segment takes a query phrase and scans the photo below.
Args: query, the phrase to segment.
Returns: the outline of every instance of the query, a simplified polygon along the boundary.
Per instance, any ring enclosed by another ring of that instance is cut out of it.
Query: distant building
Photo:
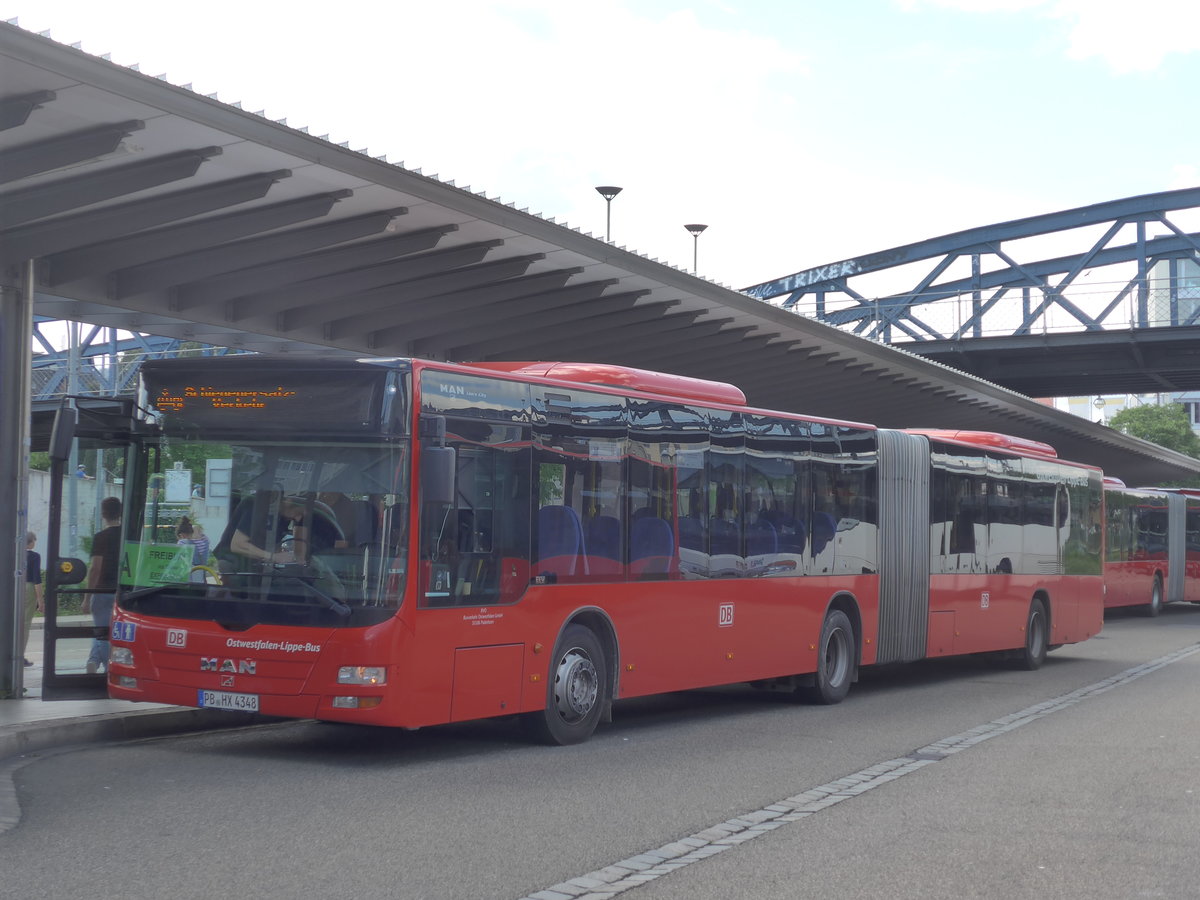
[[[1192,259],[1161,259],[1151,267],[1148,278],[1147,318],[1149,327],[1177,325],[1200,325],[1200,264]]]
[[[1060,398],[1055,401],[1056,407],[1091,421],[1106,424],[1119,412],[1127,408],[1148,405],[1164,405],[1172,403],[1181,403],[1187,410],[1193,431],[1200,435],[1200,391],[1152,394],[1133,394],[1080,396]]]

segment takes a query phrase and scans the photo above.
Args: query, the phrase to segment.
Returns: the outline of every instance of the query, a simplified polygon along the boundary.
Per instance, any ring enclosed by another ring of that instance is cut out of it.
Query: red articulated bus
[[[1120,479],[1105,477],[1104,482],[1105,504],[1105,608],[1138,607],[1147,616],[1157,616],[1168,601],[1200,602],[1200,491],[1189,489],[1159,488],[1128,488]]]
[[[841,701],[862,666],[992,651],[1034,670],[1050,648],[1094,636],[1102,627],[1102,475],[1096,468],[1064,462],[1045,444],[977,432],[902,431],[754,409],[732,385],[608,365],[561,363],[450,364],[417,360],[304,360],[248,356],[144,362],[141,372],[146,425],[127,466],[124,567],[113,625],[108,691],[117,698],[408,728],[516,714],[539,739],[562,745],[586,740],[618,699],[741,681],[825,704]],[[173,505],[159,494],[183,460],[206,471],[204,496]],[[197,561],[193,545],[176,545],[173,525],[182,514],[205,526],[214,541],[210,557]]]

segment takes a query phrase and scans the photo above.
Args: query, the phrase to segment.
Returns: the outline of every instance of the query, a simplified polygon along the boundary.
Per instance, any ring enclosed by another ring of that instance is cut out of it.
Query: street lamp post
[[[688,224],[683,227],[693,236],[694,244],[693,274],[697,274],[698,268],[697,264],[698,256],[698,237],[708,226],[704,224]]]
[[[622,187],[612,186],[598,186],[594,189],[606,200],[606,241],[611,242],[611,201],[622,191]]]

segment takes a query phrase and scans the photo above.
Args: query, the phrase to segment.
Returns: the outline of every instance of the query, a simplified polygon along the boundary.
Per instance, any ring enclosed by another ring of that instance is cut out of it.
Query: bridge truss
[[[805,270],[743,289],[760,300],[781,300],[780,306],[885,343],[957,341],[995,335],[1023,336],[1054,333],[1197,326],[1200,322],[1200,232],[1185,229],[1200,212],[1200,187],[1126,198],[972,229]],[[1085,251],[1045,258],[1046,246],[1088,246]]]
[[[213,356],[242,351],[204,345],[175,338],[121,331],[114,328],[62,321],[36,316],[31,338],[38,349],[32,356],[31,399],[35,402],[53,400],[64,395],[108,397],[131,396],[135,390],[137,373],[142,361],[184,355]]]

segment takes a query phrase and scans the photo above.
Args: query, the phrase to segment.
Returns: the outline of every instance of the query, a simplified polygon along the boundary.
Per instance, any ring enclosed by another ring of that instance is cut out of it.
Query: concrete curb
[[[176,707],[159,709],[127,711],[64,719],[37,721],[9,725],[0,730],[0,761],[47,749],[101,742],[115,742],[156,737],[173,734],[265,724],[283,721],[277,718],[231,711]]]

